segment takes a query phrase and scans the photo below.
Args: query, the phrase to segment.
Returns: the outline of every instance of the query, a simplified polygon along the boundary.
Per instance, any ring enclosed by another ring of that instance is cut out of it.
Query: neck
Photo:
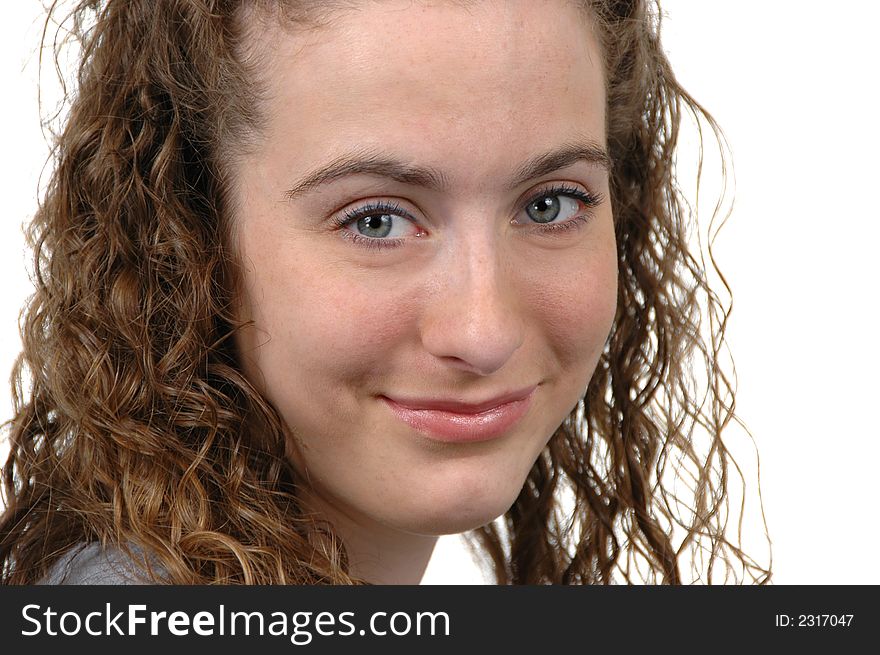
[[[371,533],[361,526],[357,526],[349,532],[342,528],[338,529],[348,551],[352,574],[374,584],[391,585],[416,585],[420,583],[430,559],[437,541],[437,536],[416,535],[401,533],[392,538],[387,535]]]
[[[308,499],[300,497],[304,506],[319,513],[323,517],[328,519],[345,545],[350,565],[350,574],[372,584],[389,585],[418,585],[427,567],[437,541],[438,536],[413,534],[395,530],[368,520],[358,520],[310,493]]]

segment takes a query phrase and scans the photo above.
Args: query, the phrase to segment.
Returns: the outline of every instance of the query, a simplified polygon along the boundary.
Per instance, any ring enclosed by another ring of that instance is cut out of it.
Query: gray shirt
[[[44,585],[127,585],[150,584],[151,582],[129,556],[117,549],[103,549],[99,543],[77,545],[56,562],[39,584]]]

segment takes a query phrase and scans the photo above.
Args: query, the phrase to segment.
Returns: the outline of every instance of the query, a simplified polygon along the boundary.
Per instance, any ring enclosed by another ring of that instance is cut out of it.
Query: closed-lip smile
[[[395,397],[387,397],[392,401],[403,407],[414,410],[438,410],[457,413],[468,414],[480,413],[501,405],[526,398],[533,392],[537,385],[532,385],[528,387],[501,394],[490,399],[471,403],[450,399],[407,399]]]
[[[531,386],[500,394],[485,400],[473,402],[465,402],[455,399],[381,397],[399,419],[432,439],[447,442],[461,442],[482,441],[501,436],[523,417],[528,410],[537,385]]]

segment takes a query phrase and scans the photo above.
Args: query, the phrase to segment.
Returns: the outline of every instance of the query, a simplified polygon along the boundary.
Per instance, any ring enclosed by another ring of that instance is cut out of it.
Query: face
[[[343,516],[364,528],[427,535],[461,532],[487,523],[510,508],[546,442],[582,396],[600,356],[614,316],[617,278],[615,245],[605,162],[604,95],[600,54],[586,18],[564,0],[490,0],[465,9],[455,2],[367,1],[312,32],[273,27],[258,37],[268,64],[260,71],[267,89],[266,126],[254,151],[236,166],[240,209],[235,218],[235,249],[245,271],[238,313],[254,325],[238,335],[237,346],[245,373],[274,405],[290,430],[288,453],[329,515]]]

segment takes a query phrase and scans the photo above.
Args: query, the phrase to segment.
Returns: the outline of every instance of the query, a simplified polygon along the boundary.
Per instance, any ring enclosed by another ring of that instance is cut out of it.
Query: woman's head
[[[608,182],[601,55],[581,11],[562,2],[415,3],[389,0],[363,3],[334,15],[331,24],[305,33],[277,25],[262,29],[258,47],[263,123],[253,148],[235,164],[234,252],[242,264],[241,316],[252,325],[237,335],[241,365],[291,430],[290,455],[315,488],[323,510],[350,528],[433,535],[471,530],[499,517],[515,501],[532,466],[552,434],[580,400],[602,352],[614,316],[616,297],[616,252]],[[455,435],[415,428],[398,417],[397,404],[416,409],[413,421],[432,413],[418,410],[450,402],[471,404],[467,436],[476,435],[470,423],[493,418],[475,411],[512,392],[529,396],[524,416],[503,432],[492,430],[479,442],[451,442]]]
[[[641,3],[362,0],[346,2],[97,1],[80,2],[74,17],[95,23],[83,32],[83,58],[68,120],[57,141],[55,172],[32,229],[39,270],[36,294],[25,319],[22,367],[31,370],[34,388],[19,393],[6,479],[9,504],[0,535],[9,580],[40,575],[55,553],[80,540],[98,540],[149,550],[172,581],[346,582],[353,571],[335,534],[351,545],[359,530],[431,535],[474,529],[501,582],[607,581],[640,550],[659,578],[675,582],[680,575],[670,534],[674,517],[663,494],[662,464],[682,455],[710,473],[696,484],[687,531],[723,544],[713,468],[727,475],[720,430],[731,415],[724,394],[713,397],[713,449],[701,460],[687,434],[704,411],[687,396],[686,356],[703,354],[717,382],[714,351],[701,350],[697,302],[717,303],[689,252],[670,169],[681,103],[699,109],[673,80],[659,46],[654,17]],[[449,402],[471,404],[467,425],[484,422],[483,440],[460,442],[454,422],[428,430],[425,408]],[[502,401],[513,391],[511,425],[473,405]],[[557,517],[565,488],[573,492],[574,519],[567,531]],[[504,513],[505,535],[489,522]],[[49,532],[52,546],[30,555]]]

